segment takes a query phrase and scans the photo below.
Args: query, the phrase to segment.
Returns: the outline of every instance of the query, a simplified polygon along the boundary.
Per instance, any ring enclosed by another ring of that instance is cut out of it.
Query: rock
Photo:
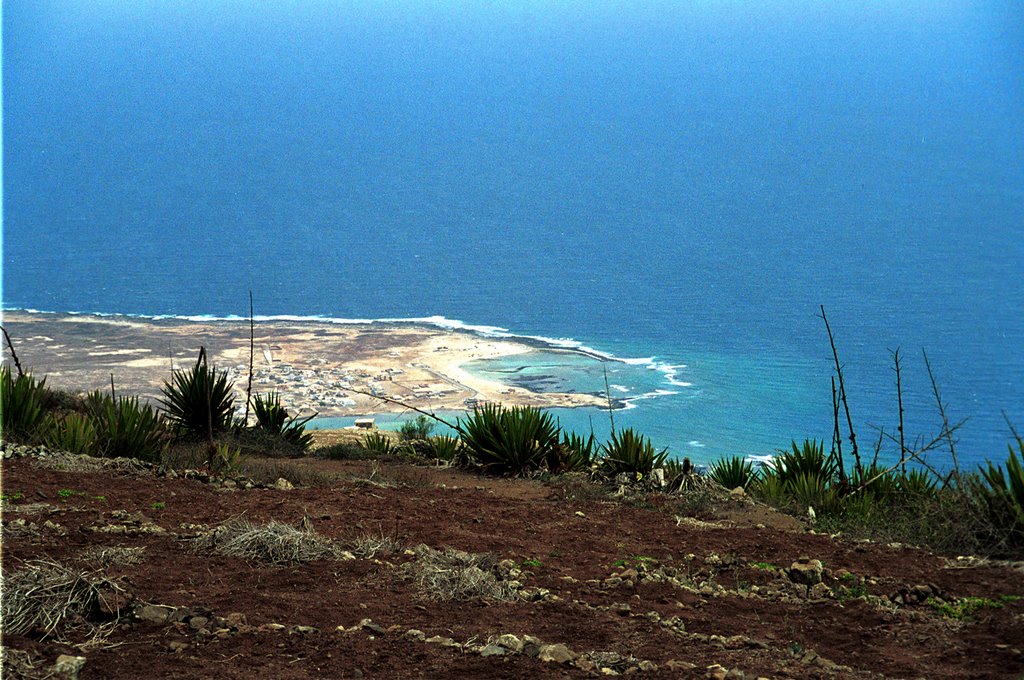
[[[540,647],[537,658],[542,661],[564,664],[570,663],[578,656],[574,653],[563,644],[549,644]]]
[[[717,663],[706,668],[705,678],[711,680],[725,680],[729,671]]]
[[[821,562],[815,559],[802,558],[798,561],[793,563],[788,571],[788,575],[791,581],[795,583],[811,586],[821,582],[823,566]]]
[[[693,663],[679,660],[671,659],[665,663],[663,666],[669,670],[678,671],[694,670],[697,666]]]
[[[179,641],[171,641],[168,645],[168,649],[173,653],[179,653],[184,651],[189,648],[189,644],[185,642]]]
[[[493,642],[498,645],[506,649],[517,653],[522,652],[524,645],[523,641],[516,636],[511,634],[504,634],[497,637]]]
[[[728,680],[745,680],[745,673],[738,669],[734,668],[734,669],[729,670],[725,677]]]
[[[290,633],[303,634],[315,634],[320,632],[316,627],[303,625],[296,625],[290,629]]]
[[[201,616],[194,616],[189,619],[188,623],[191,628],[195,630],[199,630],[207,627],[209,620],[207,617]]]
[[[359,623],[359,628],[360,628],[367,632],[379,635],[385,635],[387,631],[385,628],[375,623],[370,618],[364,618]]]
[[[161,625],[165,624],[169,621],[171,616],[175,611],[174,607],[159,605],[144,604],[139,606],[135,610],[135,618],[140,621]]]
[[[405,632],[406,636],[412,637],[422,642],[426,639],[425,633],[423,631],[416,629],[410,629]]]
[[[86,657],[80,656],[75,656],[62,654],[57,658],[55,664],[50,671],[55,675],[72,680],[77,680],[79,672],[87,661]]]
[[[745,489],[741,486],[733,489],[729,492],[731,497],[742,497],[746,495]]]
[[[658,669],[658,665],[649,660],[643,660],[639,663],[638,667],[641,671],[648,672],[652,672]]]
[[[638,573],[635,569],[631,568],[627,568],[617,575],[622,579],[635,579],[638,577]]]
[[[266,623],[259,626],[259,630],[270,632],[278,632],[286,629],[285,625],[277,623]]]
[[[808,589],[808,599],[829,599],[832,595],[832,591],[825,583],[816,583]]]
[[[236,627],[247,625],[247,619],[245,613],[234,612],[229,614],[224,618],[227,624],[232,627]]]
[[[506,655],[507,651],[504,647],[496,644],[487,644],[479,652],[482,657],[501,656]]]
[[[617,576],[606,578],[602,584],[606,587],[617,587],[622,585],[623,579]]]
[[[133,598],[130,593],[120,590],[116,590],[112,589],[104,589],[99,592],[99,598],[98,607],[101,613],[111,616],[119,616],[122,611],[128,608]]]
[[[275,489],[284,491],[293,490],[294,486],[291,482],[284,478],[278,478],[272,487]]]

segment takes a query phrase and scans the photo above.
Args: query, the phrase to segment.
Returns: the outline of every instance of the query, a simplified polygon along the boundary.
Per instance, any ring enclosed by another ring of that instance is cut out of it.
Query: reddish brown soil
[[[825,562],[827,583],[844,569],[865,580],[867,592],[882,597],[916,584],[935,584],[947,599],[1024,594],[1024,574],[1010,566],[953,568],[947,560],[916,550],[849,542],[806,532],[789,519],[752,506],[720,509],[732,522],[723,527],[677,522],[672,513],[604,500],[566,500],[564,488],[525,480],[496,480],[455,471],[383,466],[378,475],[403,482],[393,489],[360,483],[351,474],[368,469],[365,463],[304,462],[331,479],[323,486],[290,490],[226,490],[196,481],[109,472],[75,473],[46,469],[30,458],[3,461],[4,493],[22,492],[16,504],[46,503],[54,509],[34,516],[8,511],[3,519],[53,520],[67,530],[66,536],[46,529],[31,537],[4,533],[3,573],[18,571],[24,560],[44,556],[67,562],[90,546],[146,546],[144,562],[110,567],[138,601],[209,611],[218,616],[243,613],[247,623],[219,636],[181,624],[160,625],[123,619],[104,648],[76,649],[72,644],[4,636],[4,646],[26,650],[47,665],[61,652],[87,656],[82,678],[197,677],[475,678],[588,677],[599,672],[539,660],[525,654],[485,657],[466,649],[426,643],[403,633],[411,628],[464,643],[506,633],[537,636],[545,643],[563,643],[576,652],[611,651],[657,664],[642,677],[703,678],[712,664],[742,671],[746,677],[1020,678],[1024,673],[1024,600],[982,610],[968,621],[949,620],[924,603],[889,608],[861,599],[785,599],[751,594],[750,587],[786,581],[782,573],[750,565],[758,563],[787,566],[804,555]],[[309,516],[317,532],[345,543],[368,533],[398,534],[405,546],[451,547],[517,561],[539,560],[521,581],[553,592],[559,599],[534,602],[438,602],[426,598],[398,574],[397,565],[413,558],[402,553],[379,560],[319,561],[285,568],[195,552],[178,536],[182,523],[213,525],[241,515],[253,520],[295,523]],[[603,580],[623,570],[615,563],[643,556],[704,582],[710,575],[726,592],[702,594],[662,580],[608,585]],[[163,534],[131,535],[97,533],[86,528],[109,520],[113,510],[140,512],[166,530]],[[367,617],[389,631],[383,634],[336,631],[338,625],[350,628]],[[259,629],[267,623],[316,627],[316,632]],[[676,632],[656,620],[679,616],[686,632]],[[746,636],[735,644],[709,636]],[[79,492],[62,499],[62,488]],[[814,662],[812,651],[828,662]],[[171,642],[186,643],[173,652]]]

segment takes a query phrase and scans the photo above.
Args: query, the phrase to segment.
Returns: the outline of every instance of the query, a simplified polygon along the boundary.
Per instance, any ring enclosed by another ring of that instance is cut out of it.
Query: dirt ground
[[[462,471],[367,462],[296,461],[322,484],[290,489],[238,488],[135,471],[67,472],[27,457],[3,461],[3,572],[6,580],[42,556],[70,564],[95,546],[143,548],[140,562],[107,564],[105,571],[128,591],[113,607],[120,619],[103,642],[83,646],[85,629],[68,629],[65,641],[4,634],[3,645],[22,665],[8,665],[6,673],[44,676],[60,653],[86,657],[80,678],[198,677],[464,678],[585,677],[629,672],[652,678],[1021,678],[1024,674],[1024,601],[1004,596],[1024,595],[1024,573],[1018,565],[944,559],[915,549],[849,541],[809,532],[798,522],[739,497],[717,501],[686,516],[672,502],[620,502],[574,484],[486,478]],[[282,567],[196,549],[190,539],[229,519],[301,525],[346,546],[368,535],[395,538],[403,548],[393,553],[319,560]],[[420,590],[403,565],[415,562],[419,545],[489,554],[508,563],[519,594],[511,601],[478,599],[441,601]],[[935,602],[957,603],[968,596],[999,603],[960,620],[941,614]],[[788,568],[800,559],[821,561],[823,586],[795,583]],[[170,621],[144,615],[145,604],[170,606]]]

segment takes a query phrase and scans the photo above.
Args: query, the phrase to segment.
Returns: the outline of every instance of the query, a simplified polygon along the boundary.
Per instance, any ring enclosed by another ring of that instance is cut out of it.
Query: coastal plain
[[[589,393],[539,392],[482,378],[465,369],[468,362],[518,355],[526,360],[535,349],[525,342],[484,337],[470,332],[402,322],[337,323],[328,320],[256,320],[253,333],[253,394],[275,391],[292,414],[342,417],[384,412],[401,413],[409,407],[433,411],[466,410],[485,401],[550,408],[607,405],[605,398]],[[111,388],[112,380],[117,392],[155,400],[172,371],[190,367],[204,346],[211,364],[228,371],[235,384],[236,403],[244,406],[250,354],[250,320],[201,320],[5,311],[2,318],[22,365],[56,388],[77,392]]]

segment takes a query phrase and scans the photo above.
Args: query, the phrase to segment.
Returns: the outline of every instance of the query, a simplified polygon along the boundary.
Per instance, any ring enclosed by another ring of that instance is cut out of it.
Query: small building
[[[357,418],[354,423],[357,428],[364,429],[375,429],[375,418]]]

